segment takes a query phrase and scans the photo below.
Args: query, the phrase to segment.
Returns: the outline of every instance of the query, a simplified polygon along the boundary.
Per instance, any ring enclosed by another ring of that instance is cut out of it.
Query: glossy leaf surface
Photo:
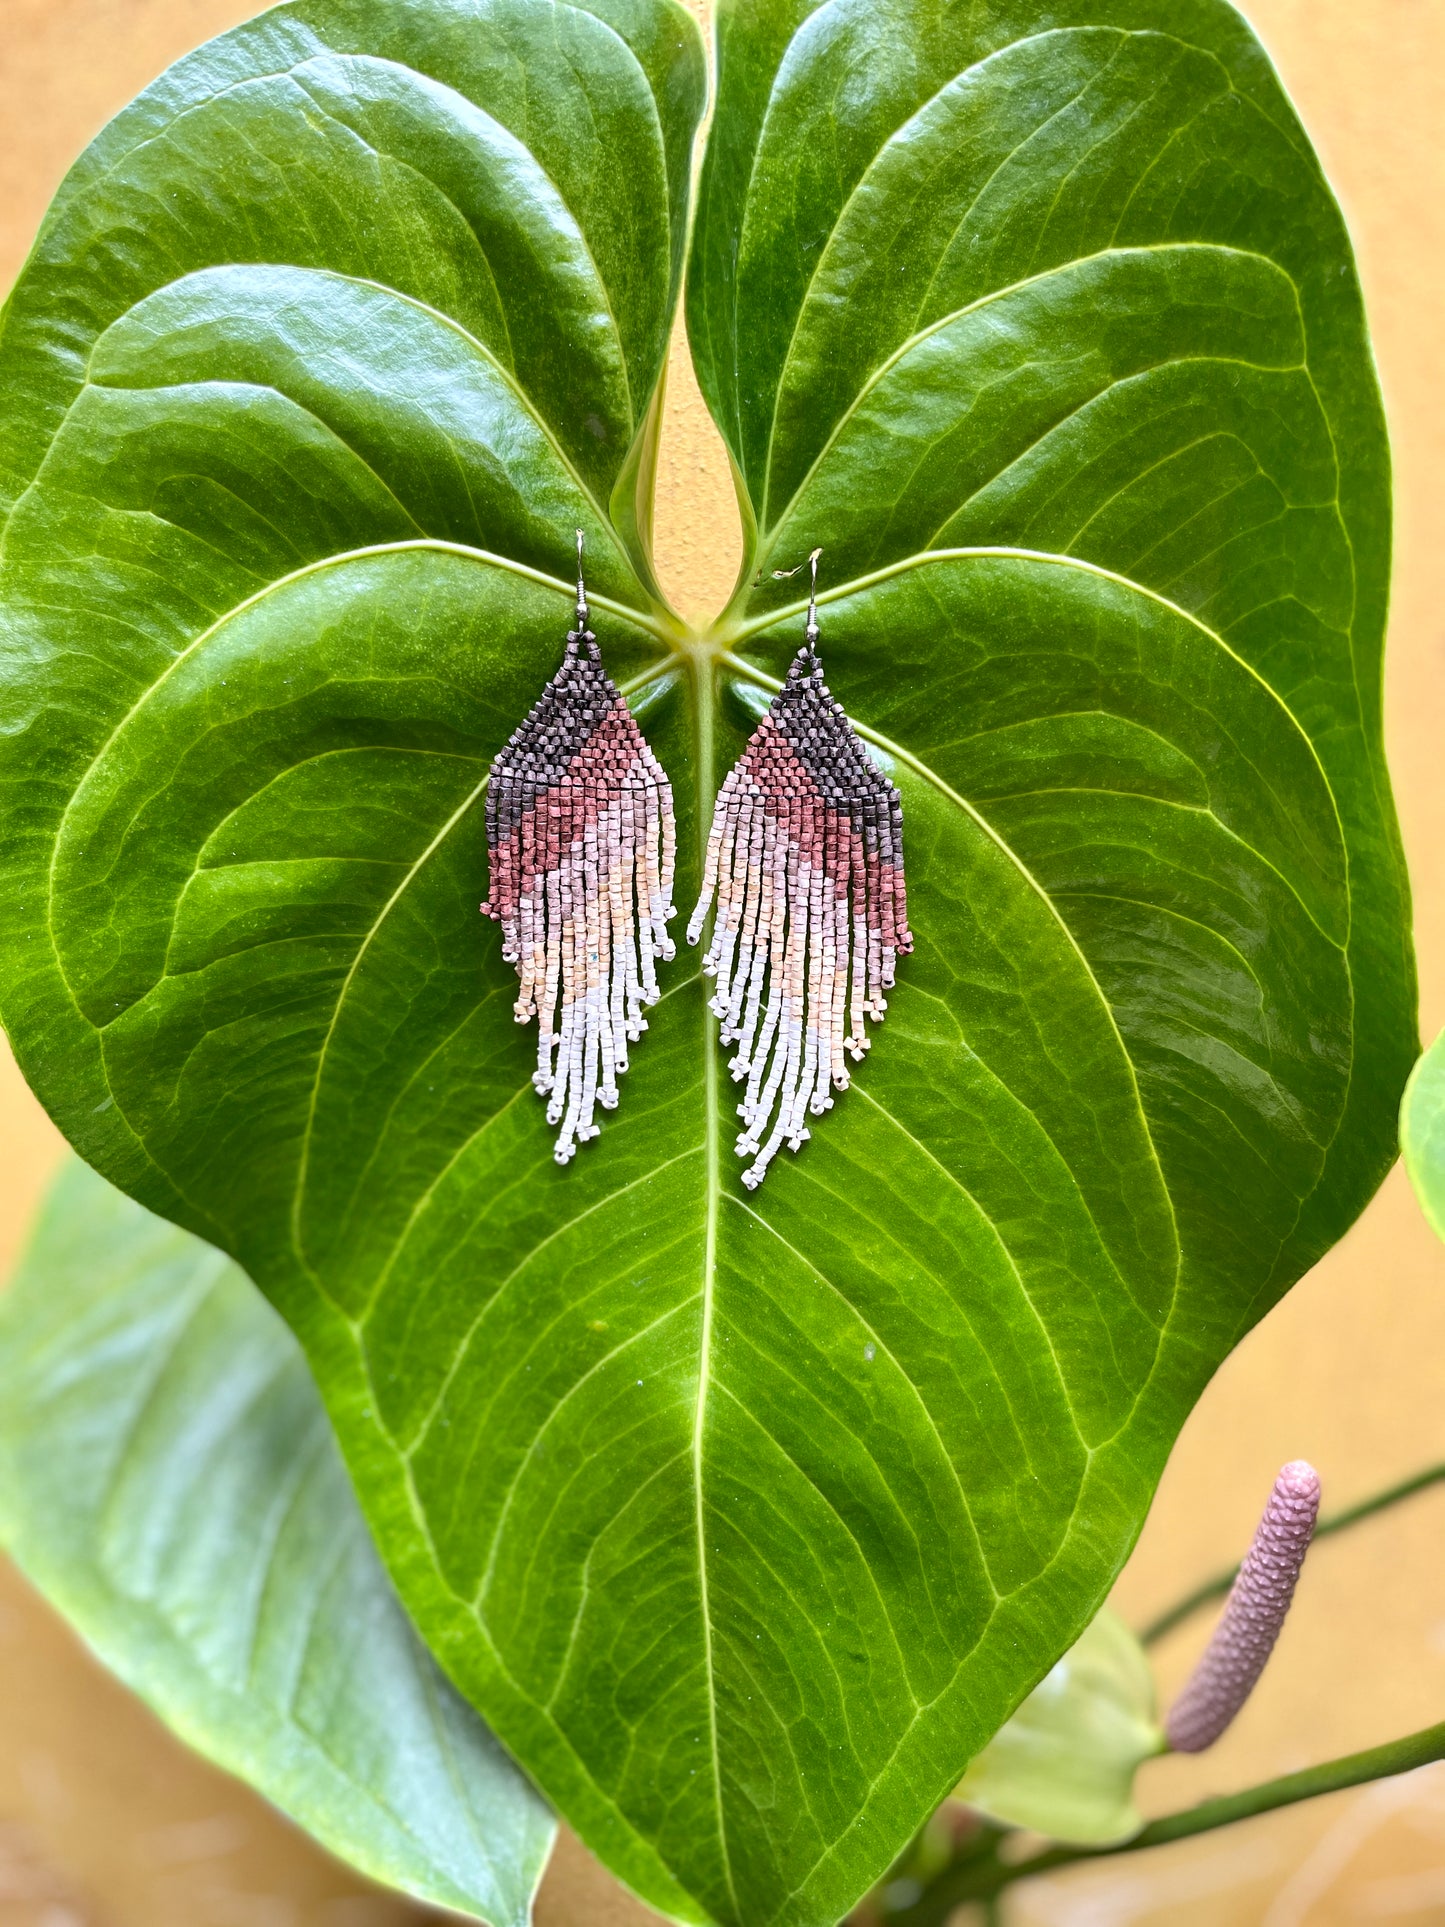
[[[1392,1156],[1394,1107],[1414,1046],[1405,893],[1378,734],[1389,489],[1383,431],[1346,236],[1300,128],[1239,17],[1213,0],[948,8],[920,0],[737,0],[720,13],[721,68],[689,276],[693,354],[746,488],[754,539],[737,601],[705,636],[688,636],[650,583],[647,526],[657,377],[679,261],[701,56],[688,20],[665,0],[294,0],[180,65],[103,135],[60,196],[0,337],[0,439],[11,507],[3,548],[4,1015],[29,1076],[89,1158],[142,1199],[237,1255],[301,1334],[392,1574],[442,1664],[591,1846],[663,1912],[751,1926],[836,1920],[1093,1616],[1136,1533],[1178,1424],[1228,1348],[1355,1216]],[[559,658],[573,527],[585,529],[597,633],[677,791],[684,909],[714,790],[801,633],[800,609],[767,573],[824,546],[823,649],[831,680],[904,793],[916,948],[856,1086],[752,1197],[738,1184],[732,1096],[687,954],[677,959],[602,1138],[559,1172],[493,930],[480,926],[485,770]]]
[[[353,1865],[387,1884],[499,1927],[524,1927],[554,1833],[551,1815],[469,1707],[451,1690],[408,1623],[372,1544],[298,1344],[237,1266],[190,1235],[153,1217],[76,1161],[57,1180],[17,1277],[0,1299],[0,1542],[100,1657],[196,1749],[246,1780]]]
[[[1102,1847],[1130,1838],[1144,1823],[1134,1801],[1134,1778],[1143,1761],[1164,1750],[1164,1736],[1156,1718],[1154,1683],[1148,1660],[1135,1635],[1105,1607],[972,1763],[956,1791],[957,1797],[998,1822],[1039,1832],[1064,1842]]]

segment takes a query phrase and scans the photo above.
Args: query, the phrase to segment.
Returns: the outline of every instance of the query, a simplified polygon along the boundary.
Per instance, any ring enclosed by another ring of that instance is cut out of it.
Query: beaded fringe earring
[[[675,827],[671,787],[622,696],[602,668],[597,638],[590,630],[582,567],[583,535],[579,530],[576,627],[568,633],[562,665],[492,765],[485,808],[491,891],[480,911],[503,925],[503,957],[516,965],[521,987],[514,1011],[518,1023],[539,1018],[536,1091],[548,1097],[547,1121],[559,1126],[554,1160],[565,1165],[579,1143],[599,1135],[593,1107],[616,1108],[618,1076],[628,1069],[628,1047],[647,1027],[642,1008],[659,1000],[653,960],[676,954],[665,925],[672,916]],[[554,1021],[560,988],[560,1024]]]
[[[906,913],[901,800],[897,789],[876,767],[825,683],[817,651],[816,580],[819,551],[813,551],[805,644],[790,666],[788,677],[718,794],[708,841],[702,890],[686,933],[696,943],[715,892],[718,910],[703,969],[718,985],[709,1006],[721,1021],[721,1042],[740,1046],[729,1064],[734,1081],[747,1080],[736,1153],[753,1159],[742,1182],[756,1189],[783,1141],[795,1152],[809,1136],[804,1113],[821,1114],[850,1082],[846,1059],[859,1060],[869,1047],[863,1019],[882,1020],[897,956],[913,949]]]

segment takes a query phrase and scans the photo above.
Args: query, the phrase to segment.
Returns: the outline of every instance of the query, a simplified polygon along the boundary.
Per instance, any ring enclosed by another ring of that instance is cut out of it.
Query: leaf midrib
[[[698,1382],[691,1449],[701,1617],[703,1632],[709,1745],[719,1846],[727,1888],[736,1919],[741,1920],[723,1805],[712,1622],[706,1542],[705,1502],[703,1489],[704,1437],[711,1368],[711,1347],[716,1285],[717,1235],[721,1193],[721,1146],[719,1140],[718,1042],[715,1022],[708,1007],[706,978],[699,975],[702,1023],[705,1199],[702,1315],[699,1348]],[[716,792],[716,674],[712,662],[695,663],[695,720],[699,807],[697,815],[699,874],[704,872],[711,813],[701,799]]]

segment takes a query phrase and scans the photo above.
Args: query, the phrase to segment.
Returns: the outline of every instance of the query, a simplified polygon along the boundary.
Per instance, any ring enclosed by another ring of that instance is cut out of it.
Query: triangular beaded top
[[[719,792],[707,847],[703,887],[686,935],[695,944],[715,892],[718,912],[703,969],[718,985],[709,1005],[722,1022],[721,1040],[739,1047],[729,1066],[735,1081],[747,1080],[736,1152],[752,1159],[742,1182],[755,1189],[782,1142],[796,1151],[809,1136],[804,1113],[821,1114],[850,1082],[847,1059],[859,1060],[869,1046],[863,1019],[882,1020],[897,956],[911,951],[904,878],[901,798],[897,790],[872,761],[827,686],[812,640],[817,631],[810,620],[808,642]]]
[[[535,1088],[548,1097],[547,1121],[559,1126],[554,1157],[566,1164],[578,1143],[599,1135],[593,1107],[616,1108],[618,1078],[628,1067],[627,1044],[648,1028],[641,1010],[659,999],[653,960],[675,955],[665,924],[675,913],[671,898],[676,843],[670,782],[642,737],[625,699],[605,673],[583,605],[560,667],[529,714],[493,762],[485,807],[492,886],[481,911],[503,925],[503,957],[516,965],[521,989],[514,1008],[517,1021],[540,1020]]]

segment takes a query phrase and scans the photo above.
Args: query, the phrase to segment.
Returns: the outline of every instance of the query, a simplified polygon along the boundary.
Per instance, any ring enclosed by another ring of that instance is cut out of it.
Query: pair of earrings
[[[746,1080],[737,1153],[752,1160],[742,1180],[755,1189],[782,1143],[796,1151],[810,1134],[804,1119],[828,1110],[869,1044],[864,1020],[882,1021],[897,955],[909,953],[900,794],[872,761],[824,681],[817,645],[815,550],[804,646],[716,798],[701,891],[686,936],[696,945],[714,898],[718,907],[703,969],[717,985],[709,1005],[721,1022],[721,1042],[738,1046],[729,1066],[736,1082]],[[518,1023],[538,1017],[537,1091],[547,1097],[559,1164],[599,1131],[594,1109],[615,1109],[630,1044],[648,1027],[642,1010],[659,1000],[655,960],[670,960],[675,827],[671,785],[602,664],[586,601],[579,531],[576,620],[559,670],[491,767],[486,809],[491,892],[481,911],[503,924],[503,955],[519,972]]]

